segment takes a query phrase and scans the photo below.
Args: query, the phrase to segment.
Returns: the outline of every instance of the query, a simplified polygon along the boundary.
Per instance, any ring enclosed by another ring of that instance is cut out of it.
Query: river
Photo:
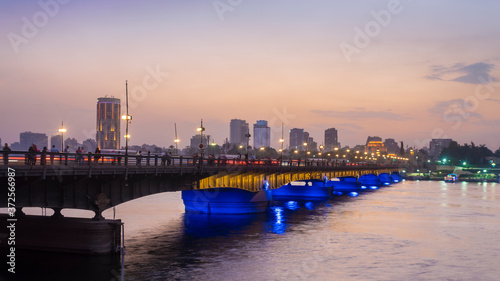
[[[266,213],[246,216],[212,216],[185,213],[180,192],[164,193],[141,198],[116,207],[114,215],[125,223],[126,238],[125,280],[500,280],[500,183],[448,183],[433,181],[404,181],[404,182],[353,197],[341,197],[321,202],[275,202]],[[20,251],[17,263],[19,272],[40,278],[32,280],[119,280],[120,266],[117,257],[93,257]],[[94,214],[65,209],[64,215],[84,215],[90,217]],[[113,209],[103,213],[106,218],[113,218]],[[31,211],[40,214],[40,208]]]

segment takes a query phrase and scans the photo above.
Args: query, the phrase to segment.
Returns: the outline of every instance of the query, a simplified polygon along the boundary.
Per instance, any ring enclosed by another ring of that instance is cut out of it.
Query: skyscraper
[[[444,148],[447,148],[452,140],[453,139],[433,139],[430,141],[429,148],[429,155],[434,159],[436,159],[440,154]]]
[[[334,150],[335,147],[340,147],[340,145],[338,141],[338,133],[336,129],[334,128],[330,128],[326,130],[325,131],[325,151],[330,151]]]
[[[289,149],[293,149],[304,150],[306,149],[303,144],[309,140],[309,133],[304,131],[304,129],[303,129],[294,128],[289,131],[290,133],[290,142]]]
[[[268,122],[264,120],[258,120],[253,126],[253,144],[254,142],[253,147],[256,148],[265,147],[269,147],[270,145],[271,133],[270,127],[268,127]]]
[[[120,149],[120,99],[114,98],[103,97],[98,99],[97,104],[97,114],[96,139],[98,147],[102,149]]]
[[[55,145],[55,146],[58,150],[61,149],[62,145],[62,135],[60,134],[55,135],[51,136],[51,142],[50,146]]]
[[[46,134],[41,133],[23,132],[24,133],[20,133],[20,145],[23,150],[28,150],[29,146],[33,144],[35,144],[39,150],[43,150],[43,146],[48,148],[48,138]]]
[[[237,146],[242,145],[246,146],[247,142],[247,137],[244,136],[249,132],[249,127],[248,122],[247,124],[245,120],[236,119],[232,119],[230,123],[230,144],[233,145]]]

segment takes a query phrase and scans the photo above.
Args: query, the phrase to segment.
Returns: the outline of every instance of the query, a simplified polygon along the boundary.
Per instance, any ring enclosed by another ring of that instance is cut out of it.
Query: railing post
[[[88,152],[88,165],[91,166],[92,160],[92,153],[90,152]]]
[[[158,155],[155,155],[155,159],[154,164],[156,166],[158,166]]]
[[[184,165],[183,164],[183,156],[181,155],[179,159],[180,159],[180,166]]]

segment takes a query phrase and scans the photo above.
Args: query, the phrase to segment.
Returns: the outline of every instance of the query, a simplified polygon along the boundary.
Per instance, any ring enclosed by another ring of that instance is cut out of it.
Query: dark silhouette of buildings
[[[24,133],[20,133],[20,146],[22,150],[28,150],[29,146],[33,144],[37,146],[39,150],[42,150],[44,146],[45,147],[49,148],[48,142],[48,138],[46,134],[42,133],[22,132]]]
[[[303,144],[309,141],[309,133],[304,131],[304,129],[294,128],[289,131],[289,138],[290,140],[289,145],[289,149],[298,150],[306,150],[306,148]]]
[[[244,136],[248,133],[249,133],[249,127],[248,123],[244,120],[236,119],[232,119],[230,122],[230,144],[233,146],[238,146],[242,145],[246,146],[247,142],[247,137]]]
[[[447,148],[452,140],[453,139],[433,139],[430,141],[429,148],[429,154],[431,158],[436,159],[440,154],[444,148]]]
[[[335,147],[340,148],[340,144],[338,141],[338,133],[336,129],[334,128],[330,128],[326,130],[325,129],[325,134],[324,139],[325,137],[325,143],[324,147],[325,151],[333,151]]]

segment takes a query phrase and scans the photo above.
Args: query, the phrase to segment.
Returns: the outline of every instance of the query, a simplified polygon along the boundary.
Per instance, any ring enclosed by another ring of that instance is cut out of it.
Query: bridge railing
[[[51,165],[79,166],[83,165],[92,166],[134,166],[147,167],[152,166],[156,167],[160,166],[167,167],[194,166],[266,166],[353,166],[377,166],[373,163],[345,162],[338,162],[334,159],[329,160],[316,158],[312,159],[254,159],[226,158],[224,156],[214,157],[179,156],[151,154],[150,155],[128,154],[104,154],[88,152],[82,153],[39,152],[17,151],[0,151],[0,165],[20,165],[29,166],[40,165],[44,166]]]

